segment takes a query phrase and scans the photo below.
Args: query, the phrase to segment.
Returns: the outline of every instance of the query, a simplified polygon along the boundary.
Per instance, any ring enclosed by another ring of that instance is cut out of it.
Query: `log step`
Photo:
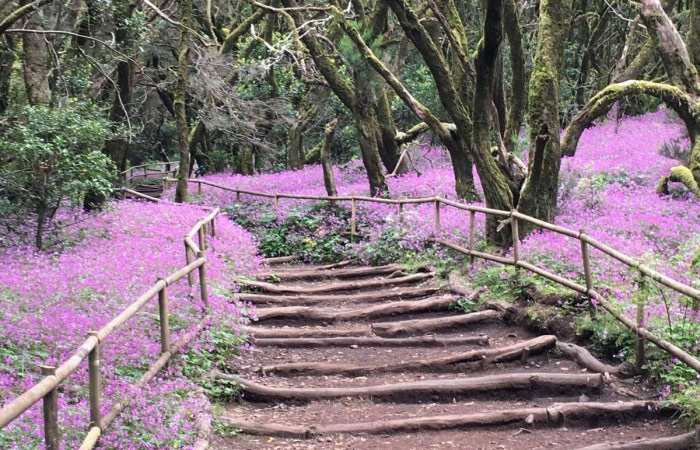
[[[376,335],[384,337],[392,337],[396,336],[418,334],[461,327],[472,324],[496,320],[499,320],[501,316],[495,311],[489,310],[472,313],[436,318],[418,319],[414,320],[379,323],[372,323],[372,330]]]
[[[333,303],[337,302],[358,303],[372,303],[380,301],[424,297],[437,294],[441,291],[440,287],[434,286],[423,286],[414,288],[395,288],[387,290],[372,291],[364,293],[354,294],[308,295],[276,295],[253,293],[242,293],[238,294],[238,298],[242,301],[247,301],[256,304],[266,304],[295,305],[299,306],[310,305],[314,305],[320,303]]]
[[[375,279],[326,283],[319,286],[298,286],[278,285],[266,282],[238,279],[239,284],[265,292],[281,294],[320,294],[324,293],[378,288],[420,282],[432,278],[435,274],[431,272],[429,273],[421,273],[393,278]]]
[[[243,327],[243,331],[247,334],[262,339],[276,339],[315,338],[350,337],[370,336],[371,332],[370,325],[362,327],[354,327],[350,328],[344,327],[340,328],[324,327],[281,327],[277,328],[267,327]]]
[[[386,347],[441,346],[482,345],[489,345],[489,338],[486,334],[481,334],[476,336],[456,337],[444,337],[432,335],[401,338],[368,337],[362,336],[334,337],[269,338],[253,338],[252,342],[259,347],[283,347],[288,348],[321,347],[347,346],[356,345],[362,347]]]
[[[396,314],[403,314],[430,311],[439,311],[448,309],[459,297],[450,295],[425,299],[389,302],[356,309],[342,309],[320,308],[305,306],[258,308],[256,312],[258,321],[273,319],[299,319],[325,321],[337,321],[361,319],[367,319]]]
[[[577,450],[679,450],[700,448],[700,427],[694,431],[680,435],[651,439],[645,439],[628,442],[609,443],[599,444],[580,448]]]
[[[426,416],[367,422],[305,425],[292,425],[273,423],[259,423],[235,417],[221,417],[222,421],[235,426],[247,434],[294,438],[312,438],[320,434],[346,433],[351,434],[381,434],[473,428],[484,428],[508,425],[530,426],[534,425],[549,426],[561,426],[569,422],[605,418],[617,419],[643,416],[647,417],[669,413],[668,409],[660,402],[646,401],[612,403],[594,402],[564,403],[543,407],[520,408],[460,415]],[[647,448],[651,449],[684,448],[689,447],[624,447],[625,448]],[[693,442],[688,434],[677,440],[684,442]],[[595,446],[585,450],[609,448],[622,449],[623,447],[600,447]]]
[[[426,396],[446,394],[455,395],[478,394],[506,390],[555,389],[575,388],[584,389],[594,389],[602,386],[603,378],[602,374],[517,373],[493,375],[481,377],[414,381],[380,385],[341,387],[304,387],[300,388],[267,386],[233,375],[216,372],[214,378],[237,382],[248,397],[267,399],[313,400],[347,397],[370,397],[375,398],[405,396]]]
[[[294,374],[349,375],[364,375],[374,373],[406,372],[417,371],[446,369],[462,363],[475,362],[480,362],[484,365],[509,361],[545,351],[556,344],[556,337],[545,335],[504,347],[474,350],[445,356],[379,364],[355,364],[320,362],[305,362],[283,363],[263,366],[259,370],[265,374],[272,373],[290,375]]]
[[[357,278],[362,277],[388,275],[401,270],[402,266],[398,264],[389,264],[389,265],[370,267],[364,267],[342,268],[326,270],[313,268],[306,270],[297,270],[299,269],[286,270],[282,269],[264,272],[256,274],[256,278],[261,281],[267,280],[271,277],[275,277],[285,281],[311,280],[315,279],[350,278]]]

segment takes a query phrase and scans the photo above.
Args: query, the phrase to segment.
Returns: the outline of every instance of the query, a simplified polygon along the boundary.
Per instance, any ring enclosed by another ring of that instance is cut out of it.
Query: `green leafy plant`
[[[111,191],[116,172],[113,163],[102,151],[103,144],[110,134],[107,121],[98,117],[96,112],[87,106],[70,102],[65,108],[53,109],[43,106],[27,106],[9,119],[10,123],[0,135],[0,198],[5,199],[4,209],[11,209],[20,217],[26,217],[28,212],[35,216],[35,240],[37,247],[41,248],[46,223],[65,200],[81,203],[86,191],[106,195]]]

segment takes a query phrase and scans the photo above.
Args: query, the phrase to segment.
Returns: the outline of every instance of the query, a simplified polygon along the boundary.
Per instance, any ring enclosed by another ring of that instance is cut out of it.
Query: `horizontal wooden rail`
[[[122,188],[122,191],[129,194],[130,195],[148,200],[153,202],[157,202],[161,201],[158,198],[147,195],[128,188]]]
[[[700,373],[700,361],[696,358],[673,344],[652,334],[649,330],[635,323],[618,312],[593,286],[589,252],[589,246],[593,247],[622,263],[637,270],[644,275],[681,294],[700,301],[700,290],[679,282],[636,261],[632,258],[588,236],[582,230],[578,232],[531,217],[514,210],[506,211],[465,204],[437,197],[389,199],[358,196],[339,196],[335,197],[255,192],[221,185],[198,179],[190,179],[191,182],[214,187],[237,193],[237,199],[243,193],[277,200],[281,198],[321,201],[350,201],[352,205],[351,226],[351,236],[357,236],[357,217],[356,202],[361,201],[399,205],[399,215],[403,215],[403,205],[433,203],[435,217],[434,224],[436,236],[440,231],[440,212],[439,203],[470,212],[469,225],[469,249],[435,236],[433,241],[466,255],[480,258],[506,265],[522,268],[582,294],[587,295],[629,329],[676,357]],[[510,219],[514,238],[519,241],[517,237],[518,221],[528,222],[536,226],[580,241],[585,286],[520,259],[519,250],[519,242],[514,242],[512,258],[482,252],[475,250],[475,213],[479,213]]]
[[[197,222],[193,228],[184,238],[187,264],[159,280],[125,309],[99,330],[91,333],[87,339],[77,348],[76,352],[57,368],[45,367],[45,376],[32,387],[15,398],[0,409],[0,429],[19,417],[41,399],[51,398],[55,401],[58,386],[73,373],[77,370],[81,363],[89,357],[91,426],[80,448],[82,450],[92,449],[97,443],[104,429],[130,404],[132,396],[121,398],[107,415],[100,419],[99,414],[100,395],[99,350],[100,344],[141,310],[148,302],[157,297],[159,302],[162,348],[161,356],[136,383],[134,387],[143,388],[167,363],[182,347],[192,340],[210,320],[209,309],[209,297],[205,267],[207,259],[203,251],[205,230],[214,235],[216,231],[215,222],[220,212],[219,208],[214,208],[207,216]],[[171,345],[169,341],[167,298],[166,290],[168,286],[187,276],[190,285],[192,285],[195,271],[199,273],[201,298],[205,306],[205,316],[196,326],[177,341]],[[57,447],[58,434],[58,419],[54,413],[44,425],[52,433],[47,433],[47,446]],[[156,202],[160,200],[124,188],[125,191]],[[199,233],[200,245],[196,244],[191,237]],[[197,256],[192,262],[192,254]]]

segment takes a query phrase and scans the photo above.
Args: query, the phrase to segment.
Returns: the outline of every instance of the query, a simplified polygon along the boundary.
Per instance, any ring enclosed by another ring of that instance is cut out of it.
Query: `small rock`
[[[349,348],[353,349],[357,349],[359,346],[356,344],[354,344],[349,346],[351,347]]]
[[[578,400],[580,402],[587,402],[591,399],[589,397],[582,393]]]

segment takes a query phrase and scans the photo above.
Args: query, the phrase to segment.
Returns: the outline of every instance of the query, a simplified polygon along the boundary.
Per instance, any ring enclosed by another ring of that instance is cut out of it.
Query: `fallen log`
[[[596,358],[585,348],[572,343],[557,342],[556,346],[561,352],[579,365],[593,372],[630,376],[634,374],[634,368],[626,364],[621,364],[617,366],[607,365]]]
[[[304,306],[257,308],[256,315],[258,321],[273,319],[287,318],[328,321],[334,321],[371,318],[401,313],[408,313],[428,311],[444,310],[448,308],[456,301],[457,297],[451,296],[442,296],[419,300],[399,301],[391,302],[354,309],[343,309],[319,308]]]
[[[371,267],[359,267],[342,269],[320,270],[316,268],[305,270],[279,270],[263,272],[256,275],[257,280],[266,280],[273,276],[285,281],[293,281],[309,279],[351,278],[356,277],[377,276],[390,274],[401,269],[401,265],[397,264],[390,264],[390,265]]]
[[[491,391],[508,390],[581,388],[591,389],[601,387],[603,380],[602,374],[518,373],[502,374],[468,378],[427,380],[379,385],[338,387],[276,387],[263,385],[234,375],[225,374],[217,371],[213,374],[216,379],[223,379],[236,382],[248,396],[261,399],[284,399],[309,400],[348,397],[369,397],[420,396],[446,394],[452,395],[484,393]]]
[[[403,277],[388,279],[376,279],[328,283],[318,286],[293,286],[277,285],[270,283],[248,280],[238,280],[238,283],[262,291],[280,294],[308,294],[355,290],[375,288],[417,282],[426,280],[433,277],[434,273],[419,273]]]
[[[369,326],[364,327],[342,328],[312,328],[290,327],[279,328],[257,327],[243,327],[242,331],[249,335],[251,335],[255,338],[269,339],[294,338],[340,337],[357,336],[369,336],[371,333]]]
[[[257,304],[279,304],[302,305],[312,305],[320,303],[331,302],[370,303],[387,300],[396,299],[404,299],[428,296],[438,293],[441,289],[436,286],[424,286],[426,287],[408,288],[398,288],[390,290],[371,291],[366,293],[350,294],[308,295],[297,295],[291,296],[248,293],[237,294],[240,301],[248,301]]]
[[[355,261],[351,260],[345,260],[337,263],[334,263],[316,267],[317,270],[328,270],[346,266],[353,263]]]
[[[360,336],[317,338],[310,337],[304,338],[253,338],[252,343],[259,347],[267,347],[271,346],[280,347],[318,347],[349,346],[353,345],[369,347],[389,347],[412,346],[430,346],[489,345],[489,336],[481,334],[477,336],[455,337],[443,337],[432,335],[402,338],[364,337]]]
[[[640,440],[625,442],[599,444],[578,449],[579,450],[670,450],[693,449],[698,448],[700,441],[699,428],[695,431],[675,436]]]
[[[546,426],[558,426],[564,424],[573,416],[576,420],[626,416],[630,417],[641,416],[652,416],[665,409],[662,403],[649,401],[639,402],[605,403],[600,402],[555,404],[549,407],[530,407],[461,415],[450,415],[403,418],[388,420],[377,420],[369,422],[330,424],[294,425],[271,423],[260,423],[240,418],[222,417],[217,419],[229,424],[234,425],[246,434],[295,438],[313,438],[320,434],[346,433],[351,434],[383,434],[456,429],[481,428],[510,425],[525,425],[526,418],[530,418],[528,425],[538,424]]]
[[[505,347],[498,348],[480,349],[445,356],[379,364],[355,364],[320,362],[305,362],[285,363],[263,366],[258,370],[264,374],[272,373],[290,375],[304,374],[341,375],[363,375],[380,372],[384,373],[397,372],[406,372],[442,369],[459,364],[471,362],[499,363],[519,358],[524,355],[529,355],[539,353],[554,346],[556,342],[556,336],[541,336]]]
[[[489,310],[472,313],[445,317],[391,322],[372,323],[371,327],[374,334],[384,337],[417,334],[440,330],[450,329],[476,323],[480,323],[493,320],[497,320],[501,317],[497,312]]]

